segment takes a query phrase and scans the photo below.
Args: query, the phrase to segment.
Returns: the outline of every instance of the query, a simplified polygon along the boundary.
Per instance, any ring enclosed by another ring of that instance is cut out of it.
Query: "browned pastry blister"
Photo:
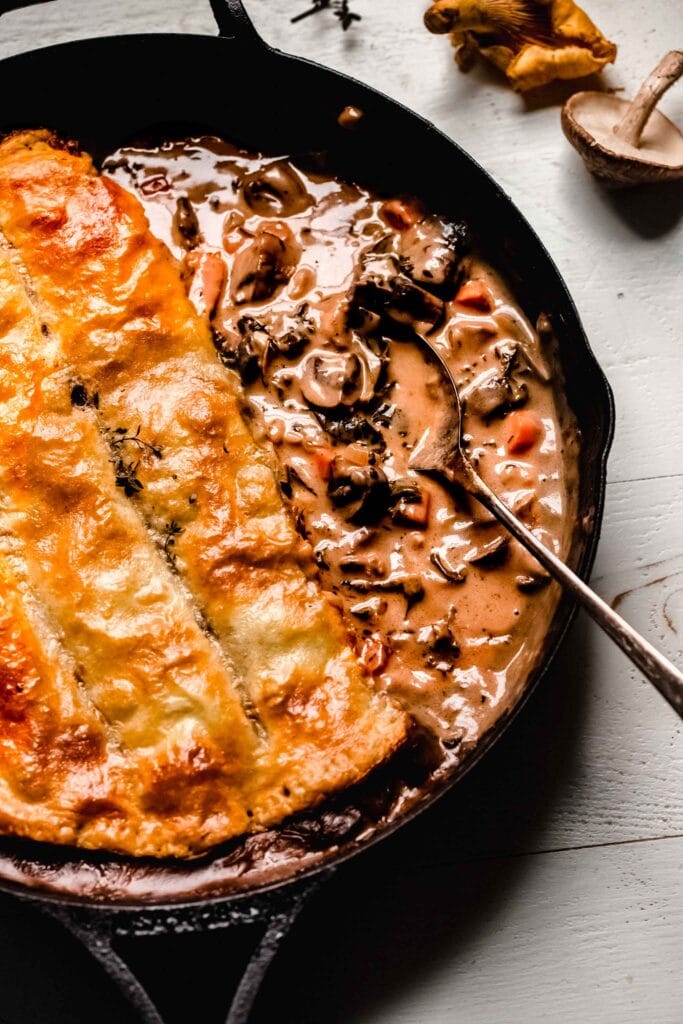
[[[217,359],[207,323],[197,315],[185,294],[175,258],[151,234],[138,199],[96,171],[89,158],[59,145],[47,132],[25,132],[0,144],[0,622],[0,828],[43,840],[156,856],[193,854],[249,829],[265,827],[360,779],[402,742],[408,719],[377,691],[353,653],[340,617],[308,570],[309,557],[280,498],[270,451],[255,441],[242,414],[239,381]]]

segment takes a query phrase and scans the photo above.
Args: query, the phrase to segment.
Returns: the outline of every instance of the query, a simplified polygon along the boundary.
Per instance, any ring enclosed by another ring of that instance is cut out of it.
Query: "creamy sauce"
[[[451,367],[462,393],[466,447],[482,475],[552,549],[562,555],[568,550],[576,511],[577,430],[563,399],[547,317],[534,330],[495,271],[464,249],[461,230],[426,212],[416,200],[388,200],[330,176],[305,172],[285,159],[249,155],[222,141],[204,138],[154,147],[120,149],[106,161],[103,169],[141,197],[153,230],[183,261],[192,298],[212,318],[218,353],[241,372],[255,433],[272,440],[282,469],[282,489],[313,552],[323,584],[342,607],[359,652],[380,683],[440,740],[445,754],[471,746],[513,700],[535,662],[559,595],[539,566],[476,502],[411,469],[410,457],[427,427],[438,422],[446,400],[437,374],[410,332],[426,333]]]

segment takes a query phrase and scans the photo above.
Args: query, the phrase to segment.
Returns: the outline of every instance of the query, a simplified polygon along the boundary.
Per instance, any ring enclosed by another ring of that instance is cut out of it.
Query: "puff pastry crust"
[[[401,743],[407,720],[372,684],[354,655],[340,617],[319,587],[276,485],[272,452],[255,441],[245,419],[238,379],[216,357],[209,330],[185,295],[176,261],[150,232],[139,200],[96,171],[88,157],[61,145],[46,131],[13,134],[0,145],[0,727],[0,829],[38,839],[154,856],[187,856],[250,829],[262,828],[361,778]]]

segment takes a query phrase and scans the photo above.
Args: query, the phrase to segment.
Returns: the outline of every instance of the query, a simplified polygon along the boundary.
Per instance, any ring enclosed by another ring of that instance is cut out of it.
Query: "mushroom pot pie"
[[[107,157],[101,176],[88,157],[41,131],[10,135],[0,146],[0,831],[137,855],[189,856],[244,832],[264,829],[362,779],[411,736],[408,760],[427,751],[428,771],[442,772],[462,759],[517,697],[537,659],[560,592],[536,562],[476,503],[412,469],[411,454],[440,415],[445,397],[414,335],[427,334],[449,365],[462,392],[464,443],[483,476],[555,552],[567,552],[576,516],[578,431],[562,391],[551,322],[542,314],[534,330],[498,275],[471,247],[468,231],[408,197],[382,197],[302,163],[250,153],[214,137],[125,147]]]

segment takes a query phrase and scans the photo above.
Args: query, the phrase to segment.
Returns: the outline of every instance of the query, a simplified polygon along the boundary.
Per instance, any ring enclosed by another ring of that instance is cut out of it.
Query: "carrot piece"
[[[461,286],[455,297],[455,301],[463,305],[475,308],[484,312],[491,312],[494,306],[494,302],[493,297],[489,289],[483,281],[476,279],[471,279]]]
[[[382,217],[389,226],[399,231],[405,231],[416,223],[421,219],[421,214],[416,208],[401,200],[397,199],[393,199],[384,203],[380,209],[380,213]]]
[[[507,451],[511,454],[519,454],[527,451],[537,443],[541,436],[543,431],[542,423],[536,414],[527,410],[517,410],[508,416],[506,422],[508,430],[506,443]]]
[[[398,501],[393,511],[393,517],[395,521],[400,522],[406,525],[416,527],[426,527],[429,521],[430,499],[429,493],[423,491],[419,502],[410,502],[403,498]]]
[[[227,253],[232,255],[238,251],[248,237],[245,232],[238,228],[231,232],[224,237],[223,246]]]
[[[331,449],[316,449],[313,461],[322,480],[326,481],[330,478],[331,467],[335,457],[335,452]]]
[[[189,294],[190,299],[199,313],[211,317],[215,311],[225,282],[226,274],[225,264],[221,256],[216,252],[195,250],[191,255],[195,256],[194,264],[195,270]]]

